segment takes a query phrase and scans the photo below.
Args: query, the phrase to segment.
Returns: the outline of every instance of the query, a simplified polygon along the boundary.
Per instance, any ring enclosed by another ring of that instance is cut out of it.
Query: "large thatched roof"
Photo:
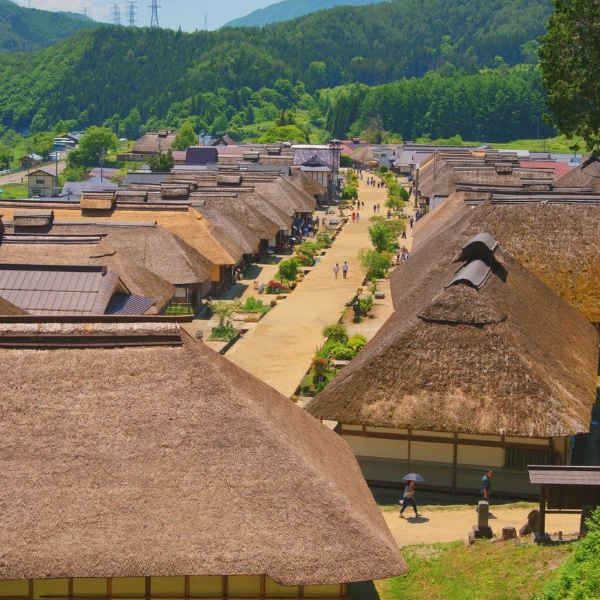
[[[385,578],[405,572],[406,566],[345,442],[273,389],[184,334],[173,323],[89,323],[12,324],[0,323],[0,361],[3,367],[2,401],[0,405],[0,452],[2,456],[2,485],[0,489],[2,544],[1,579],[252,574],[266,574],[284,585],[325,584]],[[80,338],[91,341],[90,348],[12,349],[5,347],[30,335],[55,347],[66,338],[71,346]]]
[[[438,207],[415,224],[415,241],[413,249],[417,249],[444,230],[455,227],[455,223],[466,220],[464,226],[469,236],[481,231],[488,231],[524,266],[592,322],[600,322],[600,205],[583,201],[578,203],[576,194],[569,198],[567,203],[555,202],[551,194],[536,200],[526,194],[522,195],[522,203],[517,195],[511,203],[493,199],[474,208],[466,205],[463,194],[453,194]]]
[[[301,171],[299,167],[291,167],[289,180],[295,185],[307,193],[313,196],[326,194],[327,188],[321,184],[315,179],[309,175]]]
[[[344,423],[480,434],[546,437],[570,435],[588,430],[591,407],[594,403],[598,360],[598,336],[593,326],[500,248],[484,254],[485,262],[474,262],[469,254],[471,272],[464,271],[455,279],[465,261],[457,259],[473,233],[462,222],[455,224],[412,251],[410,259],[393,273],[392,289],[397,310],[365,348],[307,408],[317,418],[338,420]]]

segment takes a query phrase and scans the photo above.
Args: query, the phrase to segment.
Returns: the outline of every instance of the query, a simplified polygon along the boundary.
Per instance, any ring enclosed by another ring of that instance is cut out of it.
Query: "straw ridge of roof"
[[[256,192],[264,197],[289,215],[294,215],[295,212],[312,212],[316,207],[316,201],[313,197],[297,188],[285,178],[279,177],[275,181],[266,183],[257,183],[255,187]]]
[[[184,334],[182,347],[148,347],[33,350],[0,350],[3,378],[0,407],[0,450],[3,460],[0,512],[4,553],[0,566],[0,579],[258,574],[266,574],[284,585],[328,584],[386,578],[406,572],[406,566],[347,444],[270,387]]]
[[[253,192],[251,193],[246,193],[239,196],[241,200],[262,214],[268,219],[273,222],[276,223],[281,231],[285,231],[290,229],[293,222],[293,216],[287,213],[257,192]]]
[[[507,254],[495,253],[500,263],[492,266],[492,275],[479,291],[462,283],[448,287],[461,265],[454,261],[473,234],[462,222],[443,230],[413,251],[410,259],[393,273],[392,288],[395,306],[403,309],[394,313],[375,337],[307,408],[315,417],[357,424],[479,434],[545,437],[569,435],[587,430],[591,407],[594,403],[598,354],[598,334],[588,322]]]

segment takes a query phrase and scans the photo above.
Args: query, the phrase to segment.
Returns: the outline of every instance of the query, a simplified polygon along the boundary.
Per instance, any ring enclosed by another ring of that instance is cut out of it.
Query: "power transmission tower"
[[[135,27],[135,18],[137,7],[136,8],[137,1],[135,0],[131,0],[127,2],[127,9],[128,23],[129,27]]]
[[[111,11],[112,11],[113,24],[116,25],[121,25],[121,13],[120,9],[119,4],[113,2]]]
[[[82,7],[82,12],[83,16],[88,17],[89,17],[89,7]]]
[[[158,0],[152,0],[152,4],[151,7],[152,11],[151,20],[151,27],[159,27],[158,10],[159,6],[158,4]]]
[[[205,12],[204,17],[204,29],[207,30],[208,30],[208,16]]]

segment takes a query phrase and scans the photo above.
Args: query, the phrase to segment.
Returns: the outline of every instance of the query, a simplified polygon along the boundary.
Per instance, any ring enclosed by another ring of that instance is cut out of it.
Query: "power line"
[[[129,27],[135,27],[135,17],[137,9],[136,5],[138,0],[131,0],[127,2],[127,9],[128,23]]]
[[[121,13],[120,9],[119,4],[113,2],[111,11],[112,11],[113,24],[116,25],[121,25]]]
[[[158,0],[152,0],[152,4],[151,7],[152,11],[151,20],[151,27],[159,27],[158,10],[159,6],[158,4]]]

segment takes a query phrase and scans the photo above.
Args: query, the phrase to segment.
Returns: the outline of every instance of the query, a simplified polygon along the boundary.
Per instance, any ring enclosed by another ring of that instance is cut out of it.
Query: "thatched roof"
[[[288,214],[280,208],[258,193],[254,192],[253,193],[240,195],[240,199],[278,225],[280,230],[285,231],[290,229],[293,222],[293,216]]]
[[[465,219],[469,234],[474,235],[480,231],[488,231],[524,266],[592,322],[600,322],[600,206],[582,202],[577,204],[577,195],[570,198],[574,204],[552,203],[552,195],[537,201],[509,204],[502,202],[487,201],[474,208],[465,205],[462,194],[453,194],[437,208],[415,224],[415,242],[412,249],[417,249],[444,229],[455,227],[454,223]],[[524,194],[522,199],[527,200],[532,196]]]
[[[266,215],[262,214],[248,203],[243,196],[236,198],[217,198],[207,199],[203,202],[205,207],[215,209],[237,222],[245,228],[249,230],[263,240],[269,240],[275,237],[280,230],[279,224],[269,219]]]
[[[113,206],[115,202],[115,192],[113,191],[102,192],[94,191],[84,191],[81,197],[80,203],[82,209],[91,210],[110,210]]]
[[[133,153],[153,154],[157,154],[160,152],[166,153],[172,146],[172,144],[177,134],[171,130],[162,130],[155,133],[147,133],[141,138],[134,142]]]
[[[3,462],[0,492],[3,556],[0,566],[0,579],[265,574],[285,585],[329,584],[387,578],[403,573],[407,568],[348,446],[336,435],[267,385],[176,329],[176,323],[111,323],[0,324],[0,357],[6,401],[0,404],[0,450]],[[48,333],[55,344],[63,332],[73,346],[77,337],[115,346],[34,350],[5,348],[21,331],[38,336]],[[122,347],[119,337],[131,345],[139,335],[141,347]],[[172,345],[181,334],[182,345]]]
[[[292,217],[296,212],[300,212],[304,213],[311,212],[316,209],[316,202],[315,198],[299,189],[286,178],[280,177],[274,181],[256,184],[255,191]]]
[[[558,180],[556,185],[560,187],[590,188],[593,192],[600,193],[600,160],[596,157],[592,155],[588,155],[580,164]]]
[[[291,175],[289,179],[293,184],[312,196],[321,195],[325,194],[327,192],[327,188],[321,184],[315,179],[309,175],[301,171],[299,167],[291,167],[290,171]]]
[[[362,351],[307,408],[316,418],[340,420],[345,423],[476,434],[544,437],[570,435],[588,430],[591,407],[595,401],[598,358],[598,334],[586,320],[500,248],[478,265],[468,263],[479,272],[455,276],[465,263],[457,260],[473,233],[462,221],[454,224],[413,251],[409,260],[393,273],[392,288],[395,306],[400,307]]]
[[[242,254],[251,254],[255,252],[260,242],[260,236],[253,231],[236,218],[232,217],[225,212],[222,212],[216,204],[210,202],[197,204],[194,207],[204,218],[208,222],[212,235],[222,247],[224,247],[231,256],[239,256],[241,260]]]
[[[24,236],[5,234],[0,247],[0,262],[7,264],[50,265],[77,266],[84,265],[106,267],[112,272],[117,274],[132,294],[156,300],[156,305],[151,309],[152,313],[161,312],[168,305],[175,291],[173,285],[147,269],[130,255],[119,252],[102,238],[87,237],[80,240],[72,236],[48,235]]]

